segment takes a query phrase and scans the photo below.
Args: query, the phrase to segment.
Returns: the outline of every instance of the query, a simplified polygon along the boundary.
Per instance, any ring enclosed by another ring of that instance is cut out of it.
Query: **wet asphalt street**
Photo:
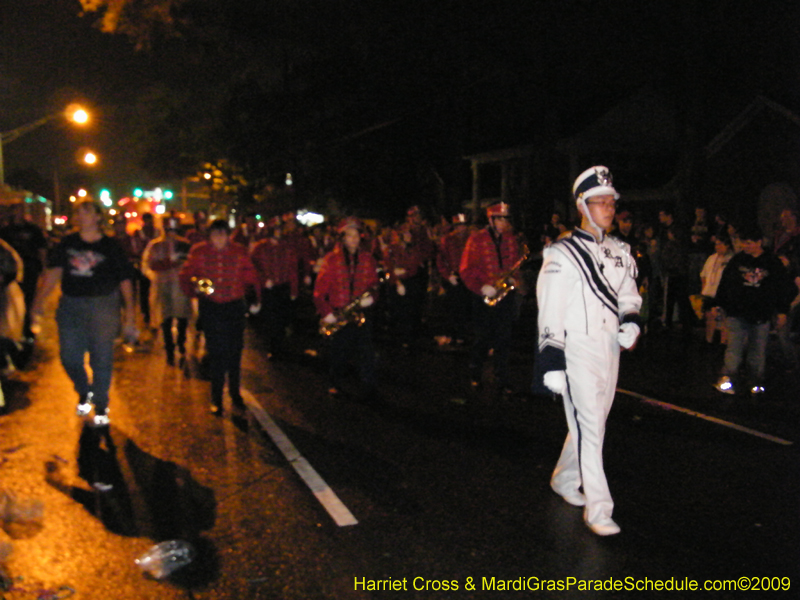
[[[518,395],[498,396],[487,371],[487,385],[475,395],[466,388],[466,349],[434,343],[440,322],[432,317],[424,341],[409,350],[396,345],[389,332],[378,330],[380,396],[370,401],[326,396],[326,348],[311,319],[300,319],[285,360],[268,362],[261,338],[249,330],[243,377],[250,409],[218,419],[208,414],[209,386],[194,355],[182,366],[168,366],[158,340],[143,343],[134,353],[119,347],[111,403],[112,424],[106,437],[84,428],[74,414],[75,397],[57,358],[57,338],[49,318],[30,366],[3,383],[9,407],[0,418],[0,490],[13,493],[18,503],[42,502],[42,517],[3,522],[0,544],[14,549],[2,563],[12,586],[5,598],[68,597],[83,599],[184,598],[458,598],[753,597],[755,591],[685,591],[686,586],[790,587],[788,591],[759,591],[757,595],[795,597],[800,583],[800,477],[798,458],[800,398],[797,374],[772,368],[769,392],[757,400],[719,395],[711,386],[722,359],[721,349],[703,346],[698,330],[690,343],[672,333],[650,334],[633,353],[624,353],[617,398],[608,423],[604,459],[621,535],[598,539],[583,525],[581,510],[568,505],[549,490],[548,481],[567,431],[561,406],[551,398],[527,394],[532,366],[533,320],[529,303],[518,325],[512,359]],[[143,575],[133,560],[156,542],[171,539],[189,540],[197,551],[193,563],[160,582]],[[263,427],[266,413],[296,451],[291,462]],[[319,500],[336,498],[357,523],[340,527]],[[294,468],[308,465],[319,477],[312,490]],[[100,491],[90,485],[99,479],[112,487]],[[680,591],[651,591],[662,583]],[[587,585],[621,590],[585,591]]]

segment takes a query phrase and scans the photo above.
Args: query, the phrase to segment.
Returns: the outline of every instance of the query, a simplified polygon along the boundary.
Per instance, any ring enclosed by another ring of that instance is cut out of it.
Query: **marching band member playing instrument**
[[[339,223],[338,232],[341,238],[333,250],[324,257],[314,286],[313,299],[318,313],[322,318],[323,325],[332,325],[348,315],[337,314],[345,307],[352,304],[355,298],[360,298],[356,304],[359,311],[367,309],[374,304],[376,292],[379,284],[378,265],[373,255],[361,245],[362,223],[359,219],[348,218]],[[372,337],[372,316],[366,310],[364,323],[356,322],[347,324],[330,336],[330,386],[328,392],[334,396],[340,393],[340,383],[347,367],[348,359],[352,357],[356,359],[365,398],[374,393],[376,385],[375,360]]]
[[[269,346],[269,356],[273,361],[282,358],[286,351],[286,333],[293,320],[293,303],[299,292],[299,271],[297,254],[293,242],[283,237],[280,218],[275,216],[269,223],[270,231],[269,236],[257,242],[251,250],[251,258],[259,274],[261,285],[262,309],[259,316],[260,324]]]
[[[388,300],[391,316],[396,329],[397,337],[403,348],[409,348],[418,335],[422,320],[422,305],[418,298],[425,295],[424,286],[427,278],[421,275],[422,264],[418,246],[413,243],[412,233],[405,223],[398,228],[394,228],[390,233],[389,241],[383,253],[383,264],[395,285],[388,287]]]
[[[488,226],[471,234],[466,244],[461,260],[459,272],[462,281],[473,294],[473,318],[475,325],[475,338],[470,357],[470,384],[473,389],[480,387],[483,364],[490,349],[494,350],[494,370],[499,389],[504,393],[512,393],[508,375],[508,367],[513,324],[516,317],[516,309],[513,291],[493,306],[488,306],[484,299],[493,299],[498,293],[497,286],[503,283],[503,275],[515,265],[519,266],[521,251],[511,223],[508,204],[501,202],[487,207]]]
[[[465,247],[471,233],[465,214],[461,213],[452,217],[452,230],[441,237],[437,259],[437,266],[445,292],[448,323],[448,335],[460,344],[466,337],[465,327],[467,327],[470,319],[471,295],[459,276],[460,261]]]
[[[209,240],[193,246],[179,274],[181,287],[188,296],[198,296],[200,316],[205,337],[211,375],[212,414],[219,416],[223,414],[222,401],[226,373],[228,377],[228,390],[234,406],[241,408],[243,403],[240,393],[240,367],[244,339],[246,305],[250,299],[250,313],[257,313],[259,309],[261,282],[245,247],[229,239],[230,231],[225,219],[217,219],[209,226]]]
[[[602,454],[606,420],[614,398],[619,366],[620,348],[633,349],[640,330],[637,324],[641,302],[636,283],[636,265],[627,244],[604,232],[613,222],[618,195],[607,167],[597,166],[584,171],[574,182],[573,195],[582,219],[581,226],[570,235],[546,247],[537,286],[539,337],[535,387],[541,384],[554,393],[562,395],[569,431],[550,483],[553,490],[570,504],[584,507],[584,521],[594,533],[602,536],[616,534],[621,530],[612,519],[613,503],[604,473]]]

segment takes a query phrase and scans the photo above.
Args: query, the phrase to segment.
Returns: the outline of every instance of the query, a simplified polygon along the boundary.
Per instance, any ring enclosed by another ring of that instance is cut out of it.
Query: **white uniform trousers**
[[[618,375],[620,348],[615,335],[603,331],[596,339],[582,333],[569,331],[566,338],[565,356],[568,391],[563,397],[569,431],[558,462],[551,479],[551,485],[555,491],[563,495],[570,495],[576,493],[581,484],[587,501],[583,517],[587,523],[600,523],[610,518],[613,511],[613,503],[604,472],[602,453],[606,419],[613,402]]]

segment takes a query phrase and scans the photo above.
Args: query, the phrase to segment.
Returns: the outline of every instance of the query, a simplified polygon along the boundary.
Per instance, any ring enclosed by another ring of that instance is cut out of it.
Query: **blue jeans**
[[[116,291],[110,295],[95,297],[75,297],[62,295],[56,314],[59,333],[61,362],[81,400],[91,391],[97,413],[103,413],[107,409],[113,369],[114,342],[120,330],[120,293]],[[84,359],[88,351],[93,380],[90,383]]]
[[[728,342],[725,354],[723,374],[735,379],[743,360],[746,351],[749,376],[753,379],[753,383],[759,385],[763,384],[765,370],[766,350],[770,326],[770,322],[762,323],[752,323],[736,317],[728,317],[726,321],[728,329]]]

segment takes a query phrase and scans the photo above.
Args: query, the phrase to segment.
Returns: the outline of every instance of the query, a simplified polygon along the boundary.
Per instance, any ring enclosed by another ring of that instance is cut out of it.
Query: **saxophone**
[[[357,296],[346,305],[335,312],[336,321],[332,323],[326,323],[321,320],[319,332],[322,336],[329,337],[351,323],[355,324],[359,328],[365,323],[366,319],[364,312],[358,309],[361,301],[369,296],[384,282],[389,278],[389,273],[382,273],[379,278],[378,285],[374,286]]]
[[[517,287],[513,279],[521,267],[527,260],[530,256],[530,251],[527,245],[523,245],[523,252],[520,258],[511,268],[504,272],[497,278],[493,284],[497,292],[494,297],[484,296],[484,303],[491,307],[493,307],[501,301],[512,291]]]

